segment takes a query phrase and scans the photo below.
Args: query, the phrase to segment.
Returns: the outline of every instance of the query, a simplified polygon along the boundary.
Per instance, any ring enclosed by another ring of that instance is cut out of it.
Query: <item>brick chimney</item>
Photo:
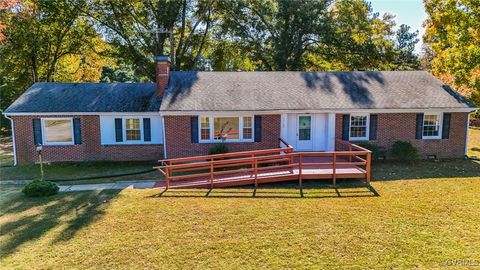
[[[164,91],[165,89],[168,85],[169,80],[170,62],[168,58],[168,56],[156,56],[155,58],[156,72],[156,92],[159,97],[163,96]]]

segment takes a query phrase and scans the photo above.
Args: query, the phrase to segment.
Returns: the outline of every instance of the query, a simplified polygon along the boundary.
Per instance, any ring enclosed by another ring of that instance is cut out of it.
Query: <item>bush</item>
[[[393,158],[402,161],[406,161],[411,162],[417,159],[418,157],[418,150],[409,142],[402,141],[398,141],[393,144],[391,152]]]
[[[49,181],[38,180],[34,180],[26,185],[22,191],[26,196],[33,197],[38,197],[54,195],[54,194],[58,193],[59,189],[58,185],[56,183]]]
[[[219,144],[209,149],[209,155],[222,154],[228,153],[228,147],[224,144]]]
[[[371,151],[372,153],[372,160],[378,160],[378,159],[383,153],[382,154],[382,149],[378,146],[377,145],[366,142],[359,142],[358,145]]]

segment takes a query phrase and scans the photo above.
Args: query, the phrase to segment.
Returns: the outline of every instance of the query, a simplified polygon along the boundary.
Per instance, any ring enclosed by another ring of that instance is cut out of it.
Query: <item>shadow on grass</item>
[[[305,180],[301,189],[298,185],[298,181],[292,181],[280,183],[274,183],[262,184],[257,188],[249,186],[225,188],[203,189],[175,189],[163,190],[158,194],[151,195],[150,198],[167,198],[171,197],[180,198],[197,198],[201,197],[210,198],[288,198],[296,199],[309,198],[342,198],[365,197],[378,197],[381,195],[371,186],[367,185],[361,181],[357,180],[341,179],[336,186],[313,180]]]
[[[103,213],[110,200],[118,194],[121,190],[105,190],[96,192],[80,192],[62,193],[51,197],[43,198],[27,198],[20,194],[13,196],[11,202],[3,202],[0,206],[2,209],[2,215],[6,221],[1,226],[1,230],[0,235],[6,236],[7,239],[0,243],[0,258],[5,257],[15,252],[17,248],[23,244],[41,237],[58,226],[67,224],[65,228],[52,240],[52,244],[57,242],[69,240],[75,235],[77,231],[98,219]]]
[[[480,177],[480,162],[473,160],[464,160],[461,159],[457,160],[427,161],[417,161],[410,164],[390,161],[382,162],[377,162],[372,165],[372,179],[375,181],[390,181],[395,180],[418,179],[445,178],[455,178],[476,177]]]

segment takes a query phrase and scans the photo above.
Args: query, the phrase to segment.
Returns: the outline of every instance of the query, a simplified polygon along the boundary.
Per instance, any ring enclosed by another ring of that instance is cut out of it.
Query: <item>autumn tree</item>
[[[424,38],[424,42],[430,46],[434,54],[434,58],[431,62],[431,72],[447,83],[453,85],[460,92],[464,95],[470,98],[480,105],[480,2],[477,0],[424,0],[424,2],[428,17],[424,24],[426,31]]]
[[[60,81],[99,81],[103,65],[110,61],[101,55],[108,47],[87,19],[81,15],[81,8],[85,3],[81,1],[74,2],[66,0],[37,0],[35,1],[26,1],[11,8],[2,10],[1,18],[5,25],[3,33],[4,37],[0,44],[0,71],[1,109],[5,108],[29,86],[35,82],[43,81],[47,82]]]

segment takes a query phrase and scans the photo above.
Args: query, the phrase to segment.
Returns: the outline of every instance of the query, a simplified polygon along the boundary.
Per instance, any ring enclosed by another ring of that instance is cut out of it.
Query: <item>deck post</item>
[[[336,152],[333,152],[333,169],[332,167],[333,171],[331,172],[333,172],[332,176],[333,180],[333,185],[336,186]]]
[[[366,175],[366,179],[367,185],[370,185],[371,177],[371,153],[370,150],[367,154],[367,158],[366,171],[367,171]]]
[[[166,189],[168,189],[170,185],[170,176],[171,172],[169,167],[168,165],[165,167],[166,171]]]
[[[254,164],[254,176],[255,174],[254,181],[254,185],[256,189],[258,186],[258,161],[255,157],[253,158]]]
[[[210,188],[213,189],[214,183],[214,167],[213,158],[211,158],[210,163]]]
[[[349,151],[351,154],[352,150],[352,144],[350,143],[348,144],[349,148]],[[352,155],[349,155],[349,162],[352,162]]]
[[[303,155],[301,154],[299,154],[299,164],[298,162],[299,170],[299,185],[301,189],[302,187],[302,163]]]

